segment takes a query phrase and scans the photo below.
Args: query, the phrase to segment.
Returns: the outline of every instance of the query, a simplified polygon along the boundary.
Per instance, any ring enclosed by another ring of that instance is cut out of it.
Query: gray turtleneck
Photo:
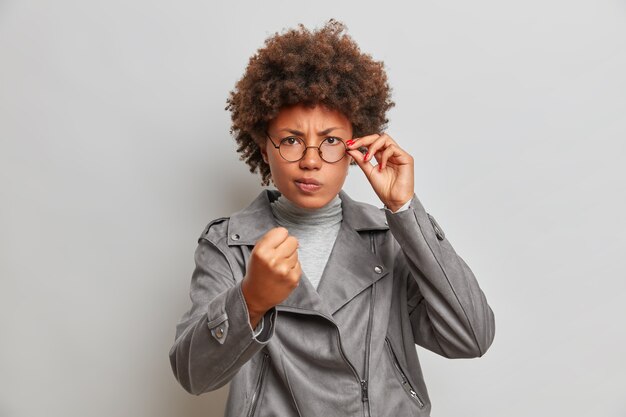
[[[271,203],[272,212],[278,224],[288,229],[289,234],[297,238],[299,243],[298,256],[303,272],[303,278],[308,280],[312,283],[313,287],[317,289],[324,269],[339,231],[342,219],[341,199],[337,195],[323,207],[316,209],[300,208],[281,194],[277,200]]]

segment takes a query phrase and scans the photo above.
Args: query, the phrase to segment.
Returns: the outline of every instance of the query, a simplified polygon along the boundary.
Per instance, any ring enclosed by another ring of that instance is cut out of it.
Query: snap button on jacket
[[[342,201],[343,221],[317,290],[304,276],[290,296],[265,314],[263,330],[255,338],[241,288],[250,254],[256,241],[277,224],[269,206],[279,195],[278,190],[263,190],[249,206],[233,215],[211,221],[199,236],[190,291],[192,305],[177,324],[175,341],[169,353],[173,373],[185,390],[196,395],[217,389],[230,381],[230,389],[225,413],[226,417],[245,416],[315,417],[320,416],[430,416],[431,404],[416,351],[415,344],[447,358],[471,358],[483,356],[493,341],[495,331],[494,315],[472,271],[452,247],[441,227],[414,194],[408,210],[396,213],[352,200],[343,190],[338,194]]]

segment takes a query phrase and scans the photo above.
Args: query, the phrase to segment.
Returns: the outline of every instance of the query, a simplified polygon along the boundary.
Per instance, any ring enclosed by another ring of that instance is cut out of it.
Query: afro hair
[[[237,142],[240,159],[247,163],[252,173],[259,171],[262,178],[261,185],[268,185],[271,177],[269,165],[263,160],[260,148],[265,142],[265,135],[269,121],[276,117],[282,108],[297,104],[313,105],[320,104],[343,113],[351,121],[354,137],[384,131],[388,122],[386,111],[394,106],[383,62],[374,60],[369,54],[363,53],[351,37],[345,33],[346,25],[331,18],[322,28],[312,31],[299,24],[297,29],[289,29],[281,34],[277,33],[265,40],[265,44],[250,59],[244,74],[229,94],[226,109],[231,112],[231,133]]]

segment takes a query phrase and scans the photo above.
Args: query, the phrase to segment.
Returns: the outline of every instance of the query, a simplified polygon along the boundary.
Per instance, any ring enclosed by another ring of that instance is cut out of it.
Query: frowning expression
[[[307,148],[303,158],[295,162],[289,162],[282,157],[270,139],[266,139],[265,146],[260,148],[264,159],[269,165],[272,179],[279,192],[296,205],[305,208],[320,208],[330,202],[342,188],[346,178],[352,157],[347,154],[337,162],[331,163],[324,161],[316,148]],[[345,142],[352,138],[352,125],[345,115],[338,111],[330,109],[322,105],[310,106],[300,104],[283,108],[276,117],[268,124],[268,134],[275,144],[279,145],[283,139],[288,138],[291,143],[300,138],[307,146],[317,147],[326,139],[335,144],[337,138]]]

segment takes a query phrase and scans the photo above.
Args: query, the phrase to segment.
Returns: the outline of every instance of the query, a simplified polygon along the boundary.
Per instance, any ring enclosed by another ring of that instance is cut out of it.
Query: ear
[[[262,146],[261,145],[260,150],[262,154],[262,157],[264,161],[264,162],[269,164],[268,160],[268,156],[266,147]]]

